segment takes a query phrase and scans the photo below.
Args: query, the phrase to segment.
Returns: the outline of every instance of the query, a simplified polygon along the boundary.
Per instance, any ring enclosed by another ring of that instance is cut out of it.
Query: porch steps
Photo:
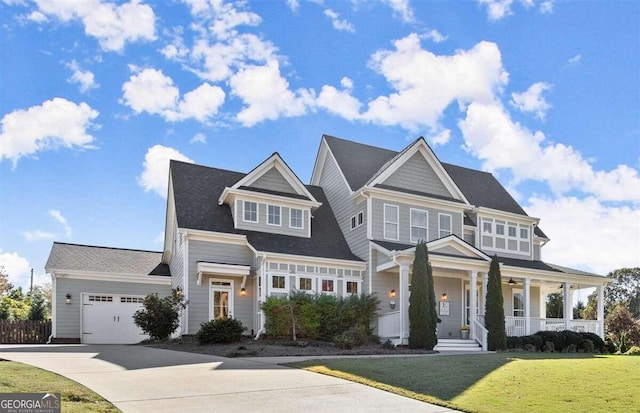
[[[478,352],[483,351],[481,347],[475,340],[467,339],[469,340],[461,339],[442,339],[438,338],[438,343],[434,349],[435,350],[441,352]]]

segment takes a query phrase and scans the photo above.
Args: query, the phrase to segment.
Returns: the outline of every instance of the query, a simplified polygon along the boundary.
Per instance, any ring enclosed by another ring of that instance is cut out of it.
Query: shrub
[[[603,348],[606,348],[605,343],[603,339],[598,335],[594,333],[587,332],[583,332],[579,334],[581,334],[583,340],[583,344],[585,339],[590,340],[592,341],[594,348],[592,351],[596,350],[599,351],[603,351]]]
[[[543,351],[546,352],[553,352],[555,351],[555,347],[554,343],[550,341],[546,341],[543,347]]]
[[[196,334],[196,339],[200,344],[227,343],[237,342],[241,340],[242,334],[246,329],[240,320],[229,318],[223,319],[221,318],[202,323],[200,329]]]
[[[638,346],[632,346],[628,351],[623,354],[627,355],[631,355],[640,356],[640,347]]]
[[[593,352],[595,347],[593,341],[589,339],[583,339],[582,342],[581,346],[584,351],[588,353],[592,353]]]
[[[504,310],[504,301],[502,292],[500,266],[496,255],[491,262],[489,271],[486,298],[485,323],[488,331],[487,342],[488,350],[504,350],[506,346],[505,317]]]
[[[355,326],[339,334],[334,340],[334,342],[338,348],[349,349],[355,346],[359,346],[363,345],[367,341],[369,336],[368,331],[361,326]]]
[[[143,308],[135,312],[133,316],[134,323],[153,340],[165,341],[178,328],[179,324],[180,311],[186,307],[188,303],[180,293],[174,288],[170,295],[166,297],[160,298],[157,293],[150,294],[145,297],[143,303]]]
[[[605,341],[605,343],[604,347],[606,348],[607,352],[612,354],[616,352],[617,351],[617,347],[615,343],[611,337],[609,336],[608,336]]]
[[[423,348],[431,351],[437,343],[436,329],[437,319],[437,314],[435,310],[435,298],[432,271],[428,259],[428,250],[425,242],[421,241],[416,246],[415,258],[413,263],[412,290],[409,300],[409,334],[408,343],[410,348]]]
[[[381,348],[388,350],[394,350],[396,349],[395,345],[391,342],[392,341],[388,339],[383,343],[381,344]]]
[[[523,339],[523,337],[519,336],[508,336],[507,339],[506,343],[507,349],[520,349],[524,348]]]
[[[576,353],[577,351],[577,346],[574,344],[569,344],[563,351],[567,350],[565,351],[568,353]]]
[[[531,344],[525,344],[524,346],[524,350],[528,352],[537,352],[537,349],[535,345]]]

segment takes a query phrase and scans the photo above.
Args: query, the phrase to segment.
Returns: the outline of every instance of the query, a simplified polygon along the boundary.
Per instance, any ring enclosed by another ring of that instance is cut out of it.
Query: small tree
[[[180,311],[186,307],[188,303],[177,289],[173,289],[170,295],[166,297],[160,298],[157,293],[150,294],[146,296],[143,302],[143,308],[135,312],[133,316],[134,322],[144,332],[149,335],[152,340],[165,341],[179,326]]]
[[[435,297],[433,280],[431,267],[428,261],[428,252],[426,243],[421,241],[417,244],[413,266],[412,281],[412,291],[409,300],[409,347],[414,348],[424,348],[430,350],[434,348],[437,343],[436,329],[437,323],[437,316],[435,308]]]
[[[47,310],[45,298],[42,294],[37,293],[32,296],[31,301],[31,305],[29,310],[28,319],[30,320],[41,321],[47,319]]]
[[[494,256],[491,262],[488,277],[485,314],[485,321],[488,332],[487,343],[488,350],[493,351],[506,349],[505,315],[504,312],[504,302],[502,293],[501,276],[500,268],[497,256]]]
[[[562,293],[558,292],[554,292],[547,296],[546,307],[546,318],[563,318],[563,297]]]

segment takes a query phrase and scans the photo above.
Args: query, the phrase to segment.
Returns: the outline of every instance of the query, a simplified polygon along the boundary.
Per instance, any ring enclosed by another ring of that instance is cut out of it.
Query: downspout
[[[266,275],[266,253],[256,255],[260,261],[260,272],[259,276],[261,279],[260,283],[261,287],[260,296],[255,298],[257,302],[263,302],[266,298],[266,290],[267,286]],[[266,323],[264,310],[260,309],[259,311],[261,324],[253,340],[258,340],[262,334],[266,333],[265,324]]]

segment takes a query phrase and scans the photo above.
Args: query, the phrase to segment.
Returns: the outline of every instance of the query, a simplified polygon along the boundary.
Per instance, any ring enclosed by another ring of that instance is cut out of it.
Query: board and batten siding
[[[386,239],[391,241],[406,244],[413,244],[410,239],[411,215],[411,209],[416,209],[423,210],[428,212],[428,226],[427,231],[429,239],[427,241],[435,240],[439,238],[439,213],[452,215],[452,233],[462,239],[462,213],[449,211],[438,209],[413,205],[399,202],[373,198],[372,203],[372,239],[385,240],[384,235],[384,204],[398,206],[399,240]]]
[[[295,190],[275,167],[273,167],[262,175],[254,182],[248,187],[251,187],[294,194],[298,193]]]
[[[418,152],[411,157],[383,182],[383,184],[400,188],[448,197],[453,197],[442,182],[433,169],[428,163],[422,154]]]
[[[287,235],[304,237],[308,237],[309,216],[310,212],[308,208],[298,208],[303,210],[303,228],[292,228],[290,225],[290,208],[275,203],[271,204],[258,202],[258,222],[248,222],[243,220],[244,216],[244,205],[242,200],[235,201],[235,211],[236,227],[239,229]],[[267,217],[268,205],[273,205],[280,206],[281,214],[281,225],[271,225],[267,224]]]
[[[225,280],[229,279],[234,281],[234,318],[239,319],[247,329],[246,334],[250,333],[255,328],[254,323],[256,310],[254,300],[255,294],[254,290],[255,284],[247,276],[246,295],[241,296],[240,292],[242,277],[229,277],[222,274],[209,274],[203,275],[201,285],[197,285],[197,262],[204,262],[243,265],[251,266],[254,260],[252,251],[247,246],[195,240],[189,240],[188,256],[189,288],[189,307],[188,334],[196,334],[200,328],[200,324],[211,319],[210,308],[211,293],[209,280],[212,278]]]
[[[56,330],[56,338],[81,338],[81,321],[82,293],[113,294],[121,294],[133,296],[145,296],[152,293],[156,293],[160,296],[168,296],[170,293],[170,286],[144,283],[124,282],[62,278],[56,278],[56,312],[55,316]],[[66,304],[66,294],[71,294],[72,300],[71,304]],[[144,276],[146,278],[155,276]],[[166,278],[157,276],[157,278]]]
[[[366,200],[357,204],[350,199],[351,193],[340,173],[338,166],[330,151],[325,158],[319,183],[326,195],[332,210],[350,248],[353,253],[364,261],[368,261],[369,247],[367,236],[367,217],[368,213]],[[351,218],[361,211],[363,212],[363,224],[351,230]]]

